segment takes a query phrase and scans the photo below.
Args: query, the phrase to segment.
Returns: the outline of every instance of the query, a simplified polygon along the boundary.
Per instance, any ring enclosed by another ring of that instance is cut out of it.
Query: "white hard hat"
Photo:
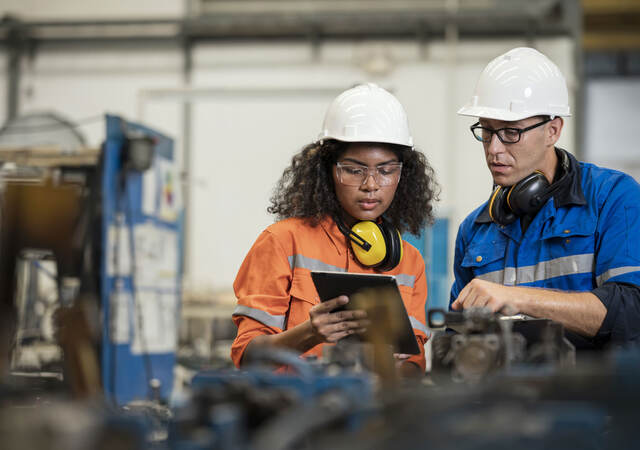
[[[320,133],[317,140],[332,139],[347,142],[376,142],[413,146],[413,140],[410,134],[406,114],[400,102],[389,92],[372,83],[359,85],[344,92],[334,99],[326,113],[321,133]]]
[[[563,116],[570,116],[570,109],[568,103],[568,93],[565,79],[556,65],[543,54],[534,49],[521,47],[513,49],[491,61],[482,72],[476,86],[474,94],[469,102],[457,112],[461,115],[508,121],[515,121],[538,115]]]

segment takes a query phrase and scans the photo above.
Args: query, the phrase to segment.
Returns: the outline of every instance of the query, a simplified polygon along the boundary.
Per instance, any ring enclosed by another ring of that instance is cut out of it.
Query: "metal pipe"
[[[182,265],[184,278],[190,280],[190,263],[192,244],[192,238],[190,230],[192,219],[191,194],[191,184],[189,181],[192,175],[192,141],[191,143],[193,108],[191,98],[185,96],[182,101],[182,114],[183,118],[182,123],[182,169],[183,179],[182,187],[184,211],[183,234],[183,240]],[[183,84],[188,90],[191,86],[193,67],[193,46],[191,41],[186,37],[183,46]]]
[[[268,4],[273,9],[273,2],[216,2],[215,7],[223,8],[195,17],[118,20],[34,21],[18,21],[21,29],[38,42],[68,43],[74,41],[95,43],[100,41],[117,43],[121,40],[138,39],[170,40],[179,41],[186,37],[192,40],[255,39],[307,39],[311,35],[324,39],[351,39],[358,37],[415,39],[416,31],[426,27],[429,35],[445,35],[447,26],[454,24],[458,27],[460,37],[495,36],[517,36],[533,22],[539,35],[571,34],[573,30],[567,29],[568,20],[563,20],[562,0],[540,0],[536,2],[497,0],[476,3],[462,2],[454,14],[449,10],[447,1],[417,2],[338,2],[325,0],[316,2],[284,2],[292,8],[286,11],[262,10],[258,8]],[[0,22],[0,42],[6,44],[6,30],[11,30],[13,21]],[[248,3],[255,4],[248,9]]]
[[[8,63],[7,68],[7,116],[8,120],[16,118],[19,110],[19,99],[21,71],[21,64],[23,53],[25,43],[18,25],[14,21],[14,26],[9,30],[8,37],[9,46],[7,54]],[[9,22],[13,22],[11,19]]]

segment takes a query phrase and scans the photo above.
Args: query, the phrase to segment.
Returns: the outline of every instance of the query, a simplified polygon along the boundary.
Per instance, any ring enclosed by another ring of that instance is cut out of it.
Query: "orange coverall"
[[[337,271],[359,273],[379,273],[375,269],[364,267],[358,263],[345,237],[331,218],[324,218],[316,228],[301,218],[289,218],[273,224],[261,233],[243,261],[234,283],[234,289],[238,303],[232,317],[239,330],[231,348],[231,356],[235,365],[239,366],[244,351],[251,340],[258,335],[275,334],[295,326],[309,319],[309,309],[320,301],[310,274],[311,270]],[[410,357],[408,361],[415,363],[425,370],[424,344],[428,338],[425,316],[425,307],[427,292],[424,261],[416,248],[403,240],[403,256],[399,265],[385,274],[394,275],[418,342],[421,353]],[[319,344],[301,356],[313,355],[322,356],[322,347],[328,344]]]

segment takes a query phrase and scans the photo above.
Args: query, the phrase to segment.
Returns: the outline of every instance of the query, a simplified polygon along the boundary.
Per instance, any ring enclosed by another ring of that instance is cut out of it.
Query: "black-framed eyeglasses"
[[[380,165],[372,168],[365,166],[350,163],[336,162],[338,178],[342,184],[350,186],[360,186],[367,182],[369,177],[373,175],[375,183],[381,186],[388,186],[398,184],[400,178],[402,167],[402,162],[392,162]]]
[[[521,128],[507,127],[499,129],[493,129],[481,126],[479,122],[477,122],[470,127],[471,132],[478,141],[488,143],[492,141],[493,134],[497,135],[499,140],[504,144],[511,144],[519,142],[521,135],[525,132],[536,128],[547,123],[553,119],[548,118],[540,122],[525,128]]]

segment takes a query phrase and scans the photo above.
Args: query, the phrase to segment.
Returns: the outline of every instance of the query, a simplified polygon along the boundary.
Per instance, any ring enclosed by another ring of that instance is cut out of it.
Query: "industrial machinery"
[[[105,138],[100,149],[86,148],[81,135],[67,122],[50,115],[37,115],[9,122],[0,131],[0,250],[0,382],[8,383],[46,377],[71,391],[76,398],[93,398],[104,395],[116,405],[125,405],[132,401],[168,399],[172,386],[181,289],[181,226],[182,208],[172,140],[149,128],[109,115],[104,118]]]
[[[575,364],[575,349],[564,335],[564,329],[561,324],[547,319],[535,319],[521,315],[507,316],[496,314],[485,308],[471,308],[460,312],[435,309],[429,311],[428,318],[429,326],[436,329],[447,327],[447,331],[439,331],[434,334],[432,344],[433,353],[432,368],[432,376],[436,380],[448,379],[460,382],[478,382],[494,374],[499,370],[507,371],[518,368],[536,366],[566,367]]]

